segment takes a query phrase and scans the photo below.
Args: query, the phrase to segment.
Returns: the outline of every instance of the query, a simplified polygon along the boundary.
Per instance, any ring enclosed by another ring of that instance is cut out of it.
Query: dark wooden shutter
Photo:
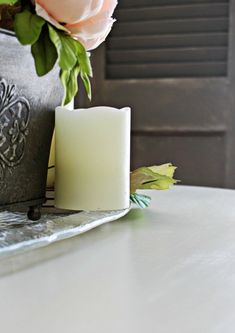
[[[170,161],[179,166],[177,176],[184,184],[235,187],[235,0],[120,0],[118,8],[115,14],[118,20],[106,43],[92,54],[94,73],[92,105],[110,105],[118,107],[128,105],[132,106],[132,169],[142,165],[158,164]],[[91,105],[80,95],[80,105]]]
[[[219,1],[177,1],[172,0],[164,1],[134,1],[122,0],[120,4],[119,8],[116,12],[118,23],[114,28],[107,42],[107,58],[106,77],[109,79],[129,79],[179,77],[207,77],[226,76],[227,72],[228,28],[229,3],[225,0]]]

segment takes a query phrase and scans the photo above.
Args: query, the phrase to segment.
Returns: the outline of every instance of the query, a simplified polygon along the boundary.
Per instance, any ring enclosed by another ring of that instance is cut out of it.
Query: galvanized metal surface
[[[48,160],[51,140],[54,126],[54,108],[60,104],[63,92],[58,76],[58,72],[57,68],[47,75],[41,78],[37,77],[29,46],[21,46],[14,35],[0,29],[0,209],[6,209],[6,207],[39,205],[45,201],[45,192]]]

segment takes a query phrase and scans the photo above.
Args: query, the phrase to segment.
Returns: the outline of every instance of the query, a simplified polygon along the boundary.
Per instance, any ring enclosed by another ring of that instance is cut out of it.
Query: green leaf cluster
[[[151,198],[147,196],[144,196],[135,192],[139,189],[145,189],[164,190],[169,189],[171,185],[179,182],[173,178],[176,169],[177,168],[170,163],[157,166],[142,167],[135,170],[131,172],[130,179],[131,186],[130,191],[131,195],[130,196],[131,201],[137,204],[139,207],[144,208],[148,206],[150,202]]]
[[[63,30],[59,30],[53,27],[42,18],[26,9],[15,16],[14,28],[17,36],[21,44],[26,45],[31,45],[31,51],[34,58],[36,71],[39,77],[48,73],[54,66],[57,60],[60,68],[60,77],[64,90],[64,94],[63,105],[68,104],[76,94],[78,90],[78,75],[80,75],[85,87],[88,96],[91,100],[91,92],[90,77],[92,77],[92,71],[89,57],[85,49],[81,43],[74,39]]]
[[[19,1],[17,0],[0,0],[0,5],[13,5],[17,3]]]
[[[60,75],[61,80],[65,90],[65,93],[63,103],[65,105],[75,96],[78,90],[78,84],[77,79],[79,73],[84,84],[88,96],[91,100],[91,92],[90,77],[92,77],[92,71],[89,57],[85,49],[81,43],[67,35],[62,31],[56,29],[49,25],[49,34],[50,38],[54,45],[57,51],[59,64],[61,70]]]

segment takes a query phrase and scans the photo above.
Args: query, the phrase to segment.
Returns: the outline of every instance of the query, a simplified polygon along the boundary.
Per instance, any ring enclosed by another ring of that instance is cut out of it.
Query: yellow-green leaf
[[[167,164],[163,164],[158,166],[150,166],[149,169],[155,173],[159,173],[158,174],[170,177],[173,177],[176,169],[178,168],[174,166],[170,163],[165,163]]]
[[[142,167],[137,169],[132,172],[130,176],[131,180],[131,187],[130,191],[131,193],[135,193],[137,189],[149,189],[162,190],[169,189],[169,187],[178,182],[173,177],[176,167],[172,166],[170,163],[158,166]]]

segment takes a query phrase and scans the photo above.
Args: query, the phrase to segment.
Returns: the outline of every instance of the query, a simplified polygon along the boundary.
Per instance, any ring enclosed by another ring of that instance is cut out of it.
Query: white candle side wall
[[[130,171],[130,108],[118,110],[113,108],[104,107],[90,108],[92,109],[70,111],[63,108],[58,108],[56,112],[56,163],[57,167],[56,172],[56,206],[62,208],[81,210],[110,210],[123,209],[129,207]]]

